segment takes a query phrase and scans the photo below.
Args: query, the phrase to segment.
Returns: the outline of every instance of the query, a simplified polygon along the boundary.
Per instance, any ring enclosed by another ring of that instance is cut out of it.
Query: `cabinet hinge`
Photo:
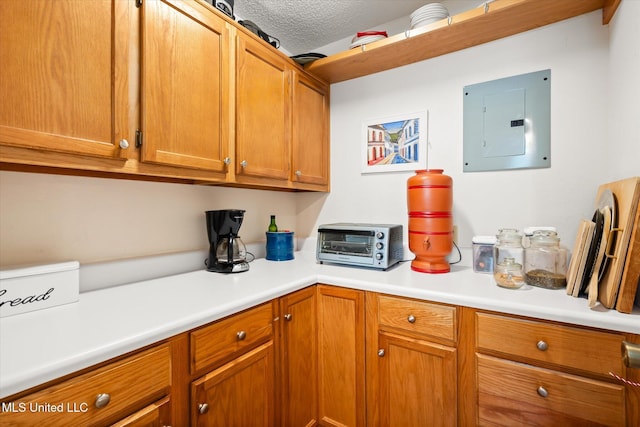
[[[136,148],[138,148],[142,146],[143,140],[143,134],[141,130],[137,129],[136,132],[135,138],[135,142]]]
[[[142,1],[144,0],[136,0],[135,3],[136,7],[139,8],[142,6]]]

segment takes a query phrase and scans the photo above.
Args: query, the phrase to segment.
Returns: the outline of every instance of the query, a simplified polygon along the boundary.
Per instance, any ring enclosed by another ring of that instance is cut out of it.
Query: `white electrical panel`
[[[464,112],[463,121],[463,171],[467,172],[512,169],[537,168],[550,167],[550,69],[463,87]]]

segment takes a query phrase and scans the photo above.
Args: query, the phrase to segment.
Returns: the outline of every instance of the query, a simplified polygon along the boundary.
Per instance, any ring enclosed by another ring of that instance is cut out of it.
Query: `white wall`
[[[610,33],[609,69],[607,84],[609,92],[608,134],[606,143],[613,154],[608,159],[608,179],[612,181],[640,175],[640,21],[640,2],[635,0],[623,0],[609,27]]]
[[[499,228],[544,225],[556,226],[563,241],[571,248],[580,218],[591,218],[597,189],[600,184],[638,174],[640,147],[637,142],[638,97],[626,91],[628,83],[637,90],[638,60],[629,69],[628,54],[622,51],[631,44],[637,55],[638,2],[625,0],[619,11],[621,28],[613,29],[615,46],[609,48],[609,28],[602,25],[602,14],[598,11],[511,37],[397,69],[332,85],[331,100],[331,132],[332,192],[324,201],[316,223],[350,220],[396,222],[406,225],[406,180],[413,174],[405,172],[361,175],[360,170],[360,146],[363,142],[361,127],[364,120],[423,110],[429,110],[429,139],[428,168],[442,168],[454,181],[454,215],[458,230],[458,244],[469,247],[472,235],[495,234]],[[468,173],[462,173],[463,111],[462,86],[551,68],[551,168],[540,169]],[[626,118],[637,117],[633,123],[610,129],[623,111]],[[622,163],[611,147],[623,153]],[[616,108],[608,109],[611,101],[616,103]],[[610,134],[617,135],[615,144]],[[302,217],[299,222],[312,222]]]
[[[39,264],[77,259],[81,264],[177,252],[208,249],[204,211],[230,208],[247,210],[240,234],[245,243],[264,241],[270,213],[276,214],[280,228],[295,229],[295,195],[291,193],[110,179],[9,172],[0,172],[0,266]]]

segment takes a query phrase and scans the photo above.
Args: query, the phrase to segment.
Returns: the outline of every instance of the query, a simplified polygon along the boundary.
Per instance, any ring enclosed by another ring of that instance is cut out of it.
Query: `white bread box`
[[[60,263],[17,268],[0,271],[0,317],[4,317],[52,307],[79,301],[79,261],[74,261]]]

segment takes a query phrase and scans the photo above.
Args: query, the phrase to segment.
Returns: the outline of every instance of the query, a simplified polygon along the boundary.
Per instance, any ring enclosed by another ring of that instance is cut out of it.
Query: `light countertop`
[[[320,265],[315,262],[315,253],[296,252],[294,261],[276,262],[259,259],[252,261],[249,272],[227,275],[202,270],[114,287],[80,294],[79,302],[0,319],[0,397],[5,397],[45,382],[107,360],[316,283],[322,283],[532,317],[629,333],[640,334],[640,308],[636,307],[632,314],[624,314],[599,306],[589,310],[586,298],[574,298],[565,294],[565,290],[548,290],[525,286],[518,290],[503,289],[495,285],[491,275],[476,273],[469,267],[453,265],[450,273],[433,275],[413,272],[407,262],[386,271],[331,265]]]

